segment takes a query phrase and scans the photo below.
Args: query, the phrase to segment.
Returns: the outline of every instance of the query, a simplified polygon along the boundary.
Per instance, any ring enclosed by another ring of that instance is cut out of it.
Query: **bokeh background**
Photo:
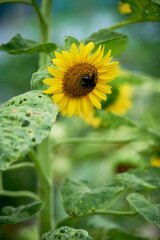
[[[116,151],[115,146],[110,145],[109,147],[105,145],[97,146],[83,144],[79,145],[65,146],[58,148],[55,152],[55,190],[56,198],[55,202],[56,212],[55,211],[57,221],[66,215],[62,206],[61,191],[61,187],[66,176],[69,176],[75,179],[81,178],[90,179],[93,185],[103,184],[112,180],[113,169],[117,163],[117,159],[130,155],[140,166],[139,155],[136,153],[144,148],[144,143],[138,146],[134,144],[127,147],[122,148],[122,151]],[[72,36],[80,40],[101,29],[106,28],[122,20],[127,16],[123,16],[119,13],[117,0],[54,0],[52,11],[51,32],[50,40],[61,46],[66,36]],[[120,64],[124,69],[138,71],[151,75],[157,79],[160,75],[160,56],[159,52],[160,40],[160,24],[156,22],[148,22],[127,26],[116,30],[129,36],[129,41],[126,49],[122,55],[117,58]],[[28,54],[16,56],[0,52],[0,104],[19,94],[23,93],[30,90],[30,82],[32,74],[38,70],[38,54]],[[38,20],[34,11],[29,5],[18,4],[10,4],[0,5],[0,44],[8,42],[15,34],[20,33],[23,38],[31,39],[36,41],[40,40],[39,33]],[[100,137],[107,133],[107,130],[94,130],[86,125],[81,119],[64,120],[60,118],[53,129],[53,139],[74,136],[91,136]],[[4,173],[4,188],[12,190],[19,190],[23,189],[36,191],[37,177],[35,171],[31,169],[25,169]],[[35,222],[35,218],[22,224],[13,225],[9,225],[1,239],[10,240],[22,240],[35,239],[35,230],[28,232],[28,230]],[[141,220],[133,221],[126,219],[121,219],[116,223],[121,225],[121,227],[126,227],[133,233],[136,227],[144,221]],[[23,199],[17,199],[0,197],[0,206],[9,205],[15,206],[25,203],[29,200]],[[160,234],[156,228],[154,230],[150,225],[146,225],[136,232],[144,236],[157,236]],[[109,217],[102,221],[102,218],[94,217],[88,221],[93,228],[95,223],[99,222],[99,226],[106,225],[111,226],[115,219]],[[148,109],[156,99],[152,96],[149,101]],[[81,224],[81,228],[87,221],[87,219]],[[155,113],[158,119],[157,107]],[[121,131],[115,134],[123,135]],[[132,134],[132,129],[127,132]],[[113,132],[108,134],[113,137]],[[113,164],[107,164],[110,160]],[[132,116],[136,114],[133,110]]]

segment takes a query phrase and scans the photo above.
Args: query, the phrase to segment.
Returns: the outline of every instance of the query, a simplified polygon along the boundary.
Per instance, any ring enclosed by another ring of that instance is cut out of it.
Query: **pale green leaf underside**
[[[15,97],[10,100],[1,106],[0,111],[0,126],[1,130],[0,141],[1,142],[0,149],[0,165],[1,169],[4,169],[12,163],[23,157],[30,152],[33,147],[38,144],[47,137],[56,118],[58,110],[58,106],[54,103],[50,97],[41,93],[41,91],[31,91]]]
[[[156,226],[160,227],[160,204],[152,204],[148,201],[145,198],[142,194],[138,193],[132,193],[127,196],[127,199],[131,207],[132,208],[139,214],[147,221]]]
[[[52,65],[50,64],[46,64],[48,65],[44,65],[38,69],[38,71],[32,74],[31,83],[30,81],[31,89],[34,90],[45,90],[49,88],[49,86],[43,83],[43,80],[49,78],[53,78],[52,74],[51,76],[47,69],[47,66],[52,66],[53,68],[53,63]]]
[[[27,220],[40,211],[44,208],[44,202],[40,201],[39,201],[23,206],[23,205],[16,208],[9,206],[4,207],[2,210],[2,212],[0,218],[0,224],[10,224],[19,223],[24,221]]]
[[[54,240],[52,239],[57,240],[93,240],[93,238],[89,236],[87,231],[80,229],[76,229],[70,228],[66,226],[60,228],[59,229],[53,230],[52,230],[44,234],[41,238],[41,240]]]
[[[102,187],[97,188],[93,188],[95,189],[89,187],[87,182],[82,181],[76,182],[69,179],[68,178],[64,184],[62,191],[63,201],[63,202],[65,210],[69,215],[74,216],[80,216],[87,215],[92,213],[97,209],[101,208],[108,204],[117,194],[118,193],[123,190],[123,186],[121,186],[114,184]]]
[[[23,54],[28,54],[35,53],[44,52],[47,54],[48,54],[53,51],[56,50],[57,47],[55,43],[46,43],[40,44],[35,41],[27,39],[22,38],[20,34],[16,34],[8,43],[0,45],[0,51],[6,52],[10,54],[16,55]]]

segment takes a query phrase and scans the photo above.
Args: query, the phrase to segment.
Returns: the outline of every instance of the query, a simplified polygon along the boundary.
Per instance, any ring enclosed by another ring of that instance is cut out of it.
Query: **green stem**
[[[50,31],[50,22],[51,18],[52,6],[53,0],[42,0],[41,12],[44,20],[46,24],[41,25],[41,43],[44,43],[49,41],[50,34],[49,29]],[[49,59],[48,55],[47,55],[44,53],[40,53],[40,63],[39,61],[40,66],[41,66],[48,63]]]
[[[31,162],[24,162],[20,163],[14,164],[6,168],[8,169],[6,169],[7,171],[12,170],[16,170],[21,168],[28,167],[34,168],[35,165]]]
[[[32,192],[28,191],[12,191],[4,190],[0,190],[0,194],[1,196],[16,197],[27,197],[37,200],[39,200],[39,196],[36,194]]]
[[[3,191],[3,174],[0,170],[0,191]]]
[[[46,232],[53,228],[54,223],[53,212],[54,212],[53,205],[53,175],[52,160],[50,144],[49,138],[46,138],[42,143],[37,146],[37,152],[36,154],[33,150],[30,154],[30,156],[35,165],[37,172],[37,173],[39,177],[38,192],[41,200],[45,202],[45,208],[40,212],[39,217],[39,230],[40,236]]]
[[[96,144],[103,144],[101,143],[113,144],[128,143],[141,139],[139,138],[143,136],[141,135],[139,136],[137,136],[133,138],[120,139],[114,140],[116,139],[112,139],[100,138],[101,139],[95,138],[70,138],[61,140],[54,143],[52,147],[54,148],[60,145],[65,144],[81,143]]]
[[[151,19],[148,20],[144,19],[146,20],[140,19],[135,19],[137,18],[133,19],[130,19],[122,21],[111,26],[106,29],[113,30],[114,30],[128,25],[136,23],[149,22],[150,22],[153,21],[151,22],[157,21],[159,20]]]

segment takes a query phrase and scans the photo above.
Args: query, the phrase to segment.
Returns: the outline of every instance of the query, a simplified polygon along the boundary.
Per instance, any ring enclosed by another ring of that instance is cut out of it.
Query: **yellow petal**
[[[59,94],[54,94],[52,97],[53,101],[56,103],[57,103],[64,97],[64,93],[57,93]]]
[[[54,83],[55,79],[53,78],[46,78],[48,79],[44,79],[43,82],[48,85],[52,85]]]
[[[72,98],[74,99],[70,98],[72,99],[69,99],[68,110],[68,118],[70,118],[74,113],[76,106],[76,99]]]
[[[80,62],[84,62],[85,60],[85,48],[83,43],[80,43]]]
[[[64,65],[62,61],[57,59],[52,59],[52,61],[60,70],[60,71],[64,72],[68,70],[66,69],[68,69],[66,65]]]
[[[49,66],[47,66],[47,68],[50,74],[57,78],[63,78],[63,72],[62,72],[59,70]]]
[[[68,110],[68,106],[64,108],[61,112],[64,117],[66,115]]]
[[[93,62],[97,57],[97,55],[98,57],[101,51],[101,44],[96,51],[96,52],[92,54],[92,55],[88,61],[89,63],[93,63]]]
[[[105,55],[101,61],[96,63],[95,66],[97,68],[101,67],[108,63],[112,60],[113,57],[110,57],[111,51],[110,49],[109,52]]]
[[[98,96],[104,100],[106,100],[107,99],[106,94],[96,88],[94,88],[93,93],[97,96]]]
[[[88,43],[85,47],[85,58],[86,60],[95,46],[93,42]]]
[[[79,56],[79,53],[77,47],[75,43],[73,43],[71,47],[71,53],[73,60],[74,64],[76,62],[78,62],[80,54]]]
[[[74,114],[75,114],[76,117],[79,117],[81,111],[80,102],[80,101],[77,97],[77,101]]]
[[[59,108],[60,106],[60,111],[65,108],[68,104],[69,100],[69,99],[66,95],[58,102]]]
[[[89,93],[89,97],[93,104],[96,108],[101,109],[101,104],[98,100],[96,96],[91,92]]]
[[[96,86],[97,89],[106,93],[109,94],[111,93],[111,86],[110,86],[106,84],[100,84],[99,82]]]
[[[51,86],[50,88],[42,92],[48,94],[53,94],[54,93],[53,89],[54,91],[54,86]]]

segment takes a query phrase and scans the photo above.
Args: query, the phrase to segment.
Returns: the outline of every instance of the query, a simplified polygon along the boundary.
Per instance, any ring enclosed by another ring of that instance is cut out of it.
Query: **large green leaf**
[[[0,217],[0,224],[10,224],[19,223],[24,221],[27,220],[40,211],[44,208],[44,202],[40,201],[39,201],[23,206],[23,205],[16,208],[9,206],[3,208]]]
[[[50,64],[46,64],[48,65],[44,65],[38,69],[38,71],[32,74],[31,83],[30,81],[31,89],[34,90],[45,90],[49,88],[49,86],[43,83],[43,80],[47,78],[53,78],[52,74],[51,76],[47,69],[47,66],[50,66]],[[53,64],[52,65],[53,67]]]
[[[88,183],[87,181],[82,181],[76,182],[69,179],[67,179],[62,189],[63,202],[65,210],[70,216],[80,216],[87,215],[92,213],[97,209],[101,208],[108,204],[117,194],[123,190],[123,186],[114,184],[102,187],[96,188],[91,188]]]
[[[126,172],[124,173],[118,174],[115,176],[115,180],[119,182],[124,183],[130,188],[134,188],[134,185],[138,185],[142,186],[146,189],[148,190],[152,190],[157,189],[157,187],[151,184],[146,181],[145,181],[141,178],[136,176],[133,174]]]
[[[132,193],[127,196],[127,199],[132,209],[133,207],[134,211],[141,215],[145,220],[159,227],[160,227],[160,204],[152,204],[148,201],[145,198],[142,194],[138,193]]]
[[[56,50],[57,47],[55,43],[46,43],[40,44],[35,41],[27,39],[22,38],[20,34],[16,34],[8,43],[0,45],[0,51],[6,52],[10,54],[16,55],[21,54],[28,54],[35,53],[44,52],[48,54],[53,51]]]
[[[137,236],[134,236],[130,234],[116,230],[112,230],[108,232],[108,236],[110,237],[109,240],[147,240],[146,238],[142,238]]]
[[[80,44],[80,43],[77,39],[71,36],[66,36],[66,39],[64,41],[64,49],[70,52],[71,47],[74,42],[78,48]]]
[[[131,169],[130,168],[129,173],[133,174],[140,179],[141,179],[152,185],[156,186],[156,187],[160,188],[160,168],[154,167],[147,167],[149,168],[141,169]]]
[[[0,111],[1,132],[0,139],[1,144],[0,147],[0,165],[1,169],[5,169],[8,166],[13,162],[26,155],[34,146],[38,144],[47,137],[56,118],[58,107],[51,99],[50,97],[41,93],[41,91],[31,91],[13,98],[1,106]]]
[[[132,16],[131,16],[127,19],[139,19],[141,21],[160,21],[160,4],[159,0],[133,0],[121,0],[122,3],[127,3],[129,4],[132,11]]]
[[[120,55],[121,52],[123,52],[126,46],[127,42],[127,36],[123,34],[119,33],[116,32],[108,29],[100,29],[99,31],[92,34],[88,37],[85,40],[84,38],[84,43],[86,44],[92,41],[95,45],[97,49],[99,45],[102,44],[105,48],[104,54],[105,54],[111,49],[113,57],[114,56]]]
[[[66,226],[55,230],[52,230],[44,234],[41,238],[41,240],[93,240],[93,238],[89,236],[87,231],[80,229],[76,229],[70,228]]]

